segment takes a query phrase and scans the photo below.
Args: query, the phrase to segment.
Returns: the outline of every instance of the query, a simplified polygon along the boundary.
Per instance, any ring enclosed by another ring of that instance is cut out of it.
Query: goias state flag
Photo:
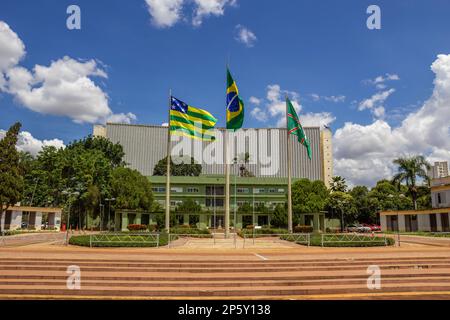
[[[244,120],[244,104],[239,95],[239,91],[237,86],[229,70],[227,69],[227,101],[227,108],[226,112],[227,122],[227,129],[236,131],[242,128]]]
[[[298,142],[299,142],[304,146],[306,147],[308,156],[310,160],[312,158],[311,153],[311,149],[309,140],[306,135],[298,117],[294,107],[289,99],[290,98],[286,98],[287,108],[287,129],[291,135],[296,135],[298,138]]]
[[[215,141],[215,138],[213,130],[218,120],[213,115],[207,111],[190,106],[184,102],[174,97],[171,97],[170,124],[170,133],[173,135],[179,135],[202,141]]]

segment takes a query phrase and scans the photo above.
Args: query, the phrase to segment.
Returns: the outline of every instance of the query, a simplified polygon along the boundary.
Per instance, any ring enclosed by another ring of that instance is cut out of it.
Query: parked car
[[[368,233],[372,232],[372,229],[370,227],[363,225],[359,225],[357,228],[357,232],[362,233]]]
[[[364,227],[366,227],[370,228],[371,232],[377,232],[381,231],[381,227],[379,225],[373,224],[363,224]]]
[[[358,226],[356,225],[351,225],[347,226],[346,230],[351,233],[354,232],[358,232]]]

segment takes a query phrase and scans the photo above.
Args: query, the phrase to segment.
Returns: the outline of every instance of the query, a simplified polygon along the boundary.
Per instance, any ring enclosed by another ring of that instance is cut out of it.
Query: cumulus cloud
[[[250,113],[252,117],[261,122],[265,122],[269,119],[268,118],[267,112],[258,107],[256,107],[252,109],[251,113]]]
[[[396,74],[392,74],[386,73],[385,75],[381,75],[376,77],[377,78],[365,80],[364,82],[371,85],[374,85],[377,89],[382,90],[386,88],[387,87],[386,82],[391,81],[396,81],[400,80],[400,77]]]
[[[60,139],[44,140],[40,140],[33,137],[32,134],[26,131],[21,131],[18,137],[18,141],[16,146],[17,150],[24,152],[28,152],[34,156],[38,154],[42,149],[44,147],[49,146],[53,146],[58,149],[65,148],[64,142]],[[4,138],[6,131],[0,129],[0,139]]]
[[[135,114],[126,114],[114,115],[110,108],[107,94],[94,82],[94,78],[107,78],[107,74],[98,64],[96,60],[81,61],[73,59],[67,56],[52,62],[49,66],[35,65],[31,71],[17,64],[25,53],[25,47],[22,42],[6,23],[0,21],[0,89],[12,95],[18,103],[33,111],[44,114],[70,117],[75,123],[103,123],[111,117],[119,119],[123,122],[129,122],[136,119]]]
[[[395,92],[395,89],[390,89],[380,92],[376,93],[369,98],[364,100],[360,102],[358,107],[359,111],[362,111],[367,109],[371,110],[372,114],[377,118],[384,118],[385,114],[385,109],[383,105],[386,100]]]
[[[321,96],[318,94],[314,93],[310,95],[312,97],[313,101],[318,101],[323,100],[328,102],[339,103],[345,102],[346,98],[346,96],[345,95],[341,95],[335,96],[334,95],[330,96]]]
[[[284,90],[281,89],[280,85],[276,84],[272,84],[267,87],[266,99],[264,101],[264,108],[256,107],[251,111],[251,116],[261,122],[266,122],[274,118],[277,127],[286,127],[286,105],[285,96],[288,95],[292,103],[302,122],[306,126],[318,126],[322,127],[330,125],[335,119],[331,113],[324,112],[320,113],[311,113],[301,114],[302,106],[300,103],[300,95],[296,92]],[[260,104],[262,104],[263,100],[259,100]]]
[[[236,0],[146,0],[147,8],[153,24],[157,27],[162,28],[168,28],[173,26],[185,17],[184,10],[187,4],[192,4],[193,8],[192,24],[197,27],[203,23],[203,19],[210,16],[220,16],[224,15],[225,9],[228,6],[236,6]]]
[[[225,7],[228,6],[235,6],[237,2],[236,0],[193,0],[196,6],[194,10],[193,25],[196,26],[200,26],[202,23],[204,18],[211,16],[220,16],[224,15]]]
[[[262,102],[261,99],[260,99],[256,97],[252,96],[251,98],[250,96],[249,102],[254,105],[259,106],[261,103]]]
[[[334,136],[335,169],[337,174],[344,176],[354,184],[372,185],[379,179],[392,177],[395,169],[391,160],[401,156],[416,154],[424,154],[430,161],[445,160],[450,162],[450,55],[439,55],[430,68],[435,73],[434,88],[432,95],[418,110],[409,114],[402,122],[400,126],[393,128],[386,121],[378,120],[367,126],[351,123],[346,123],[343,128],[338,129]]]
[[[163,28],[170,27],[174,25],[181,19],[182,15],[182,11],[184,0],[146,0],[147,7],[152,19],[153,24],[158,27]]]
[[[115,123],[130,124],[137,119],[136,115],[135,115],[132,113],[122,113],[118,114],[113,114],[109,116],[106,120],[106,122],[111,123]]]
[[[25,56],[25,46],[21,40],[18,36],[9,26],[9,25],[2,21],[0,21],[0,72],[6,72],[11,68],[17,65],[21,59]]]
[[[253,47],[257,39],[256,35],[252,31],[245,27],[241,25],[237,25],[236,28],[237,34],[235,38],[238,42],[242,43],[246,46],[249,47]]]

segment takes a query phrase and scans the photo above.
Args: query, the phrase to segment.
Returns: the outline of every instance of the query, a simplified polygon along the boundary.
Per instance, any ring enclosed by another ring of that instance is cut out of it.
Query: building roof
[[[38,207],[20,206],[11,206],[13,207],[8,207],[8,211],[13,211],[32,212],[51,213],[60,213],[62,212],[62,208]]]
[[[387,216],[408,215],[418,215],[431,214],[450,213],[450,208],[433,208],[435,209],[419,210],[414,210],[394,211],[382,211],[380,212],[380,216]]]
[[[171,184],[181,184],[204,185],[225,185],[225,177],[222,175],[203,175],[198,177],[171,177]],[[236,177],[236,183],[240,185],[278,185],[283,186],[287,185],[287,178],[272,178],[268,177],[262,178],[246,178]],[[152,176],[148,178],[152,183],[157,184],[166,184],[166,176]],[[233,185],[234,183],[235,176],[231,176],[230,180]],[[298,179],[293,179],[293,181],[300,180]]]

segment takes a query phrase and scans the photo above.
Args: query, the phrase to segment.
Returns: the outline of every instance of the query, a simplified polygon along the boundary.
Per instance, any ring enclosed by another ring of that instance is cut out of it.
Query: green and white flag
[[[298,142],[305,146],[306,147],[309,159],[311,159],[312,158],[311,153],[311,149],[309,140],[306,135],[302,126],[295,110],[289,98],[286,98],[287,108],[287,129],[291,135],[296,135],[298,138]]]

